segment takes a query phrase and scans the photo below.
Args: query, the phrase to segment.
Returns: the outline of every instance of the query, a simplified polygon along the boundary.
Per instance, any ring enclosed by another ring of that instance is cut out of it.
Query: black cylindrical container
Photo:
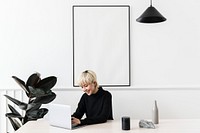
[[[130,117],[125,116],[123,117],[122,118],[122,130],[130,130]]]

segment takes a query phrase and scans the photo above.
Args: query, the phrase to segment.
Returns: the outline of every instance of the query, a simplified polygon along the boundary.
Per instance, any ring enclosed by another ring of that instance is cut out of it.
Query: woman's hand
[[[72,121],[71,119],[72,123],[72,125],[77,125],[81,124],[81,122],[78,118],[72,117]]]

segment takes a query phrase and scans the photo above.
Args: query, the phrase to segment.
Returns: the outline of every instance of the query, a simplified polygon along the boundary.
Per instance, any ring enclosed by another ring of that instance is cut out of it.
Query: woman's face
[[[90,96],[91,95],[96,93],[98,89],[97,87],[96,89],[96,83],[90,83],[92,84],[87,84],[82,86],[82,88],[83,92],[84,92],[88,95]]]

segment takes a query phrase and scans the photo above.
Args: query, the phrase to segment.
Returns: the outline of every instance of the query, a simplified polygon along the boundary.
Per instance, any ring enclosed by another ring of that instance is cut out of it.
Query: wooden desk
[[[156,129],[153,129],[139,128],[138,124],[139,122],[139,120],[131,120],[131,130],[125,131],[121,129],[121,121],[114,120],[112,121],[108,121],[107,123],[92,125],[82,127],[77,129],[71,130],[64,129],[50,126],[47,121],[43,120],[33,121],[29,122],[22,127],[14,133],[200,133],[200,119],[166,119],[164,120],[160,120],[160,122],[157,126],[156,124]]]

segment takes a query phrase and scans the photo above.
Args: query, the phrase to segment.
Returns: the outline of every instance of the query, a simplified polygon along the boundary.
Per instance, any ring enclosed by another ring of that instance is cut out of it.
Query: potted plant
[[[43,79],[40,78],[40,74],[38,73],[33,73],[28,79],[26,82],[26,83],[22,80],[15,76],[12,76],[12,77],[21,87],[24,91],[27,97],[28,97],[28,101],[26,102],[20,101],[16,99],[11,97],[8,95],[4,95],[4,96],[15,104],[21,109],[24,111],[23,115],[18,112],[14,107],[9,104],[8,105],[9,108],[11,112],[10,113],[6,113],[6,116],[10,121],[15,131],[18,129],[27,122],[29,121],[36,120],[42,118],[47,114],[48,110],[47,108],[41,108],[42,104],[47,104],[51,102],[56,98],[56,94],[50,90],[53,88],[57,81],[57,79],[55,76],[51,76]]]

